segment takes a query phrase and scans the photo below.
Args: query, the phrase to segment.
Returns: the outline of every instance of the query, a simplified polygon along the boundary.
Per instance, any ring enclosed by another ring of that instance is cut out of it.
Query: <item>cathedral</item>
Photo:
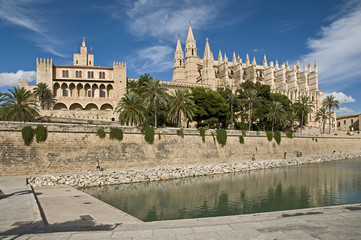
[[[314,116],[318,109],[322,106],[323,98],[323,94],[318,88],[318,79],[317,64],[315,60],[313,71],[310,63],[302,68],[299,63],[291,67],[286,63],[279,64],[277,60],[268,62],[265,55],[262,65],[257,65],[255,56],[251,62],[248,53],[245,62],[238,56],[234,53],[231,61],[228,61],[226,54],[222,55],[220,50],[216,61],[214,57],[207,38],[203,56],[203,59],[198,56],[196,43],[191,26],[189,26],[184,52],[183,51],[179,37],[174,55],[174,68],[172,82],[190,84],[201,85],[214,90],[218,88],[229,88],[234,90],[242,83],[248,80],[254,82],[258,81],[262,83],[270,86],[271,92],[284,94],[293,102],[297,101],[300,95],[307,95],[313,103],[314,107],[313,113],[309,114],[309,120],[311,125],[317,125],[314,121]]]
[[[191,26],[189,26],[184,52],[179,37],[174,55],[174,67],[172,81],[160,81],[171,91],[177,89],[188,89],[199,86],[209,89],[228,88],[234,90],[244,81],[260,82],[270,86],[271,92],[284,94],[294,103],[301,95],[307,95],[313,103],[314,111],[309,116],[309,125],[316,126],[317,124],[314,120],[314,115],[322,105],[323,93],[318,90],[318,80],[317,65],[315,61],[312,72],[311,65],[301,68],[300,63],[291,67],[286,63],[268,62],[265,55],[262,65],[257,65],[255,57],[251,62],[248,53],[244,63],[240,57],[233,53],[232,61],[228,61],[226,54],[222,55],[220,50],[217,61],[215,60],[207,38],[203,58],[198,57],[196,43]],[[111,121],[116,121],[119,115],[116,111],[116,106],[127,91],[127,82],[136,79],[127,77],[126,68],[126,63],[114,62],[112,67],[95,66],[92,50],[88,51],[84,38],[79,53],[73,53],[73,65],[54,65],[52,59],[36,59],[36,83],[46,83],[52,90],[56,103],[51,110],[42,110],[41,115],[59,119],[62,118],[66,121],[74,119],[86,120]],[[29,85],[27,81],[19,80],[19,86],[31,90],[36,86]]]

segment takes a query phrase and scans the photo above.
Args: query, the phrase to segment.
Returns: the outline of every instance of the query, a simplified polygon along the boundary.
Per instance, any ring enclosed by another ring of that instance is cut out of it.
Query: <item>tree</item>
[[[176,121],[178,126],[181,126],[181,122],[182,116],[186,119],[192,120],[194,115],[194,103],[192,94],[187,90],[183,89],[179,90],[175,90],[175,91],[171,93],[169,103],[169,116],[171,120]]]
[[[273,101],[268,105],[269,111],[269,112],[267,115],[267,120],[272,122],[272,131],[273,133],[275,123],[284,123],[285,121],[285,115],[286,113],[281,103],[279,102]]]
[[[21,121],[25,122],[30,121],[34,121],[40,116],[36,104],[36,99],[32,93],[28,90],[22,87],[20,88],[15,87],[12,89],[7,90],[11,93],[2,93],[0,108],[1,108],[1,113],[3,120],[12,121]]]
[[[36,87],[34,88],[33,93],[39,100],[41,108],[41,109],[45,110],[43,109],[49,110],[53,106],[55,102],[52,92],[46,83],[38,83]]]
[[[230,113],[231,127],[230,127],[233,131],[234,127],[234,105],[237,101],[238,100],[238,96],[235,94],[231,92],[226,96],[226,104],[227,102],[230,106]]]
[[[225,128],[227,127],[227,122],[229,118],[229,107],[220,93],[209,89],[207,90],[202,87],[192,87],[192,93],[195,104],[194,118],[197,122],[197,127],[207,126],[210,128],[220,127]]]
[[[296,109],[297,113],[301,113],[300,123],[301,133],[302,131],[302,130],[305,118],[306,116],[306,120],[308,115],[311,111],[312,113],[312,109],[313,105],[312,102],[309,101],[309,97],[305,95],[301,95],[303,96],[300,96],[297,102]]]
[[[122,97],[116,109],[120,113],[119,118],[120,123],[123,124],[134,126],[135,125],[139,125],[144,122],[145,118],[145,107],[143,102],[141,98],[134,92],[129,92]]]
[[[329,132],[331,135],[331,123],[333,118],[332,117],[332,110],[334,109],[338,109],[339,107],[339,101],[335,99],[336,98],[332,95],[328,95],[330,96],[327,96],[323,103],[323,107],[324,105],[327,109],[328,107],[329,121]]]
[[[323,129],[322,133],[325,133],[325,126],[326,122],[329,117],[329,115],[327,111],[327,108],[326,107],[322,107],[316,112],[315,119],[316,121],[320,121],[322,125],[322,131]]]
[[[258,93],[256,89],[249,89],[246,93],[245,101],[248,106],[249,114],[248,120],[249,122],[249,131],[251,130],[252,120],[252,113],[254,105],[259,102]]]
[[[145,83],[145,91],[143,94],[144,100],[145,98],[145,102],[149,107],[153,107],[154,113],[154,126],[157,127],[157,110],[160,104],[162,106],[167,106],[168,96],[166,92],[166,88],[161,84],[159,80],[155,79],[152,79]]]

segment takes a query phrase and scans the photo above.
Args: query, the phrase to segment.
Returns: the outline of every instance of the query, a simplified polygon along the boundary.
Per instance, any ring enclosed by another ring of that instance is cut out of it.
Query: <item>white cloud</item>
[[[333,95],[336,99],[337,100],[338,100],[340,104],[347,103],[351,103],[355,102],[355,100],[352,96],[348,96],[342,92],[333,92],[329,93],[325,93],[323,94],[324,98],[325,98],[330,95]]]
[[[351,109],[346,107],[342,107],[340,108],[335,110],[337,114],[338,113],[351,113],[355,112]]]
[[[125,13],[127,17],[126,22],[129,32],[137,37],[144,38],[152,37],[160,41],[176,39],[178,33],[183,33],[187,30],[190,20],[193,28],[199,28],[209,26],[210,21],[216,18],[218,10],[218,2],[209,0],[200,2],[184,0],[182,1],[145,0],[138,0],[127,4],[128,9]],[[121,12],[113,12],[112,16],[116,18],[123,19],[124,17]]]
[[[36,79],[36,72],[34,71],[27,71],[19,70],[15,73],[5,73],[7,72],[0,73],[0,87],[8,86],[13,87],[18,86],[19,79],[20,80],[27,80],[30,82]]]
[[[0,18],[7,22],[24,28],[30,31],[35,34],[29,38],[34,41],[38,47],[43,49],[45,51],[64,58],[64,55],[57,51],[56,50],[59,44],[60,43],[50,35],[49,30],[44,23],[46,21],[41,16],[42,14],[36,10],[32,5],[39,1],[35,0],[1,0],[0,9]]]
[[[173,64],[172,57],[174,49],[168,46],[158,45],[138,50],[136,56],[130,57],[130,65],[138,74],[149,73],[159,72],[163,72],[172,68]]]
[[[308,40],[308,46],[311,50],[310,53],[301,57],[303,63],[312,62],[317,59],[319,74],[320,84],[326,87],[336,86],[334,84],[343,85],[348,85],[352,84],[351,78],[361,77],[361,67],[360,69],[361,58],[361,2],[354,0],[346,4],[347,8],[343,15],[338,15],[333,19],[338,18],[330,24],[321,28],[320,37]]]

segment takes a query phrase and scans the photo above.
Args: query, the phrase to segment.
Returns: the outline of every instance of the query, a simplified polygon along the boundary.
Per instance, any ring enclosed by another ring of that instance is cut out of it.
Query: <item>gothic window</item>
[[[99,72],[99,79],[105,79],[105,72]]]
[[[64,97],[68,97],[68,90],[64,89],[63,90],[63,95]]]
[[[76,60],[76,64],[78,64],[78,60]]]
[[[88,71],[88,78],[94,78],[94,72],[92,71]]]
[[[354,121],[352,120],[354,119],[351,119],[351,123],[352,125]]]
[[[99,92],[100,96],[101,97],[105,97],[105,91],[102,90]]]
[[[89,65],[91,65],[91,61],[89,61]]]
[[[341,123],[339,121],[337,124],[337,127],[340,127],[341,125]]]
[[[82,78],[82,71],[79,71],[79,78]]]
[[[90,90],[88,90],[87,93],[87,97],[94,97],[94,91]]]
[[[346,120],[344,120],[344,125],[346,125]]]
[[[62,73],[62,77],[66,78],[70,75],[69,74],[68,70],[63,70]]]

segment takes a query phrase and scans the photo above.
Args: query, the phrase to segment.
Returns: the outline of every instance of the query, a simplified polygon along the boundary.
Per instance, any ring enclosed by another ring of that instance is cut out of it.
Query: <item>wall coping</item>
[[[30,122],[22,122],[0,121],[0,131],[19,132],[25,126],[30,126],[34,127],[41,125],[47,128],[48,132],[80,133],[96,133],[98,129],[104,129],[104,131],[108,133],[110,130],[110,128],[121,128],[125,134],[141,134],[140,129],[136,127],[120,125],[121,124],[104,125],[106,124],[85,124],[63,123],[52,123]],[[361,134],[351,136],[347,135],[330,135],[326,134],[298,133],[294,133],[294,138],[329,138],[348,139],[352,138],[357,139],[361,139]],[[160,133],[162,135],[177,135],[177,131],[181,128],[157,128],[155,131],[156,134]],[[266,137],[266,132],[260,131],[246,131],[246,137]],[[199,135],[199,131],[195,128],[184,128],[183,131],[184,135]],[[242,136],[242,130],[227,130],[227,136]],[[206,135],[209,136],[213,133],[215,137],[216,129],[210,129],[206,131]],[[285,133],[281,132],[281,137],[287,137]]]

